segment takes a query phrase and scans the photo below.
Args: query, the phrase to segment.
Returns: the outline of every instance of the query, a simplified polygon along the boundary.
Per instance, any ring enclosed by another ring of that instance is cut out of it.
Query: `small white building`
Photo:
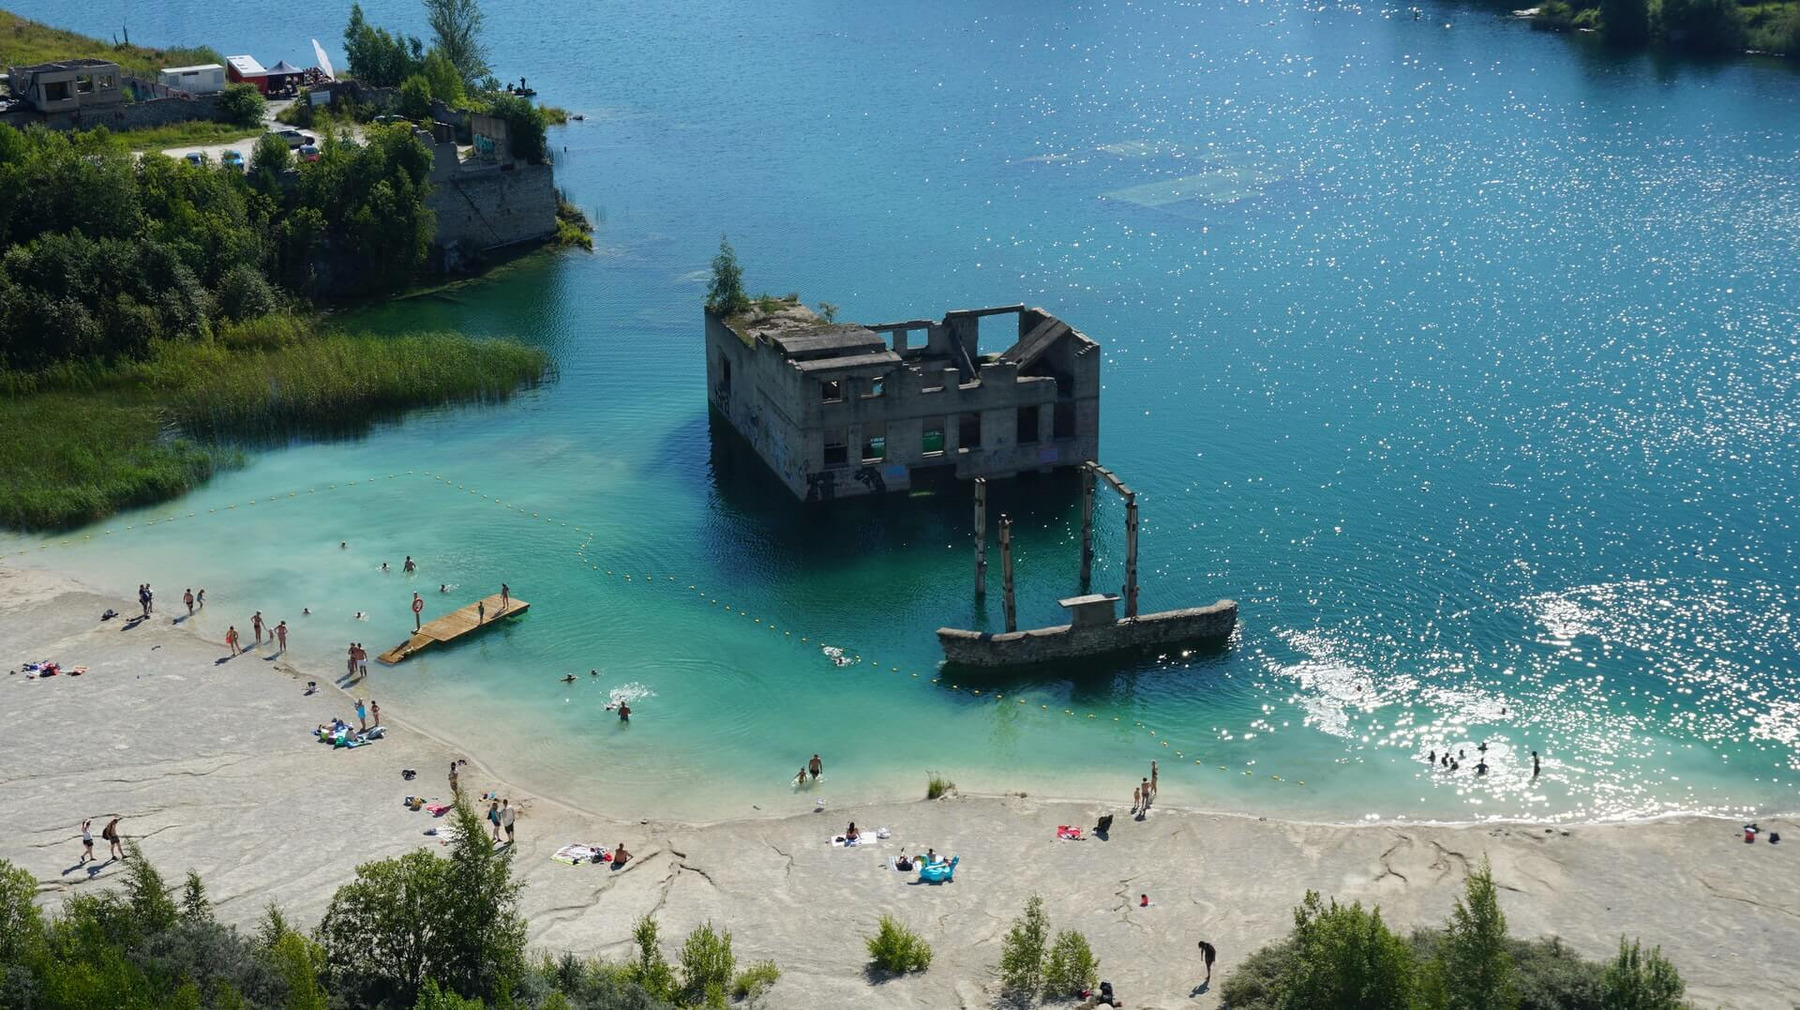
[[[167,87],[198,95],[215,93],[223,90],[226,83],[226,70],[222,64],[205,64],[201,65],[161,69],[158,73],[158,82]]]

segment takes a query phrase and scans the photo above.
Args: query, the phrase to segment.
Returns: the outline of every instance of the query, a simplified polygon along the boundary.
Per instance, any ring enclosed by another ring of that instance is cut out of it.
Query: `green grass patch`
[[[564,125],[568,122],[569,116],[568,110],[561,107],[548,105],[538,105],[537,109],[540,118],[546,126],[553,126]]]
[[[955,783],[945,776],[936,772],[928,772],[928,780],[926,796],[927,800],[936,800],[955,791]]]
[[[73,58],[94,58],[114,61],[128,71],[153,80],[156,71],[160,68],[225,62],[218,51],[206,46],[189,46],[158,49],[112,42],[45,25],[5,11],[0,11],[0,66],[31,65]]]
[[[264,131],[209,120],[165,124],[155,127],[120,132],[115,135],[132,151],[164,150],[169,148],[209,145],[241,140],[246,143],[242,152],[247,160],[250,154],[249,146]]]
[[[550,365],[545,352],[510,341],[476,339],[447,332],[390,337],[340,334],[306,335],[292,324],[258,322],[226,328],[212,343],[163,343],[147,361],[109,366],[78,364],[35,376],[0,374],[0,485],[0,525],[30,529],[63,528],[104,517],[118,510],[168,500],[207,480],[216,469],[241,463],[243,444],[271,444],[302,436],[355,436],[411,407],[457,402],[493,402],[541,379]]]

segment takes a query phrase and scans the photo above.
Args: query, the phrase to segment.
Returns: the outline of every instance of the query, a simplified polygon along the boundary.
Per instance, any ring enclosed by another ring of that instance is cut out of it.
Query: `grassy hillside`
[[[0,67],[35,64],[77,57],[109,59],[140,75],[152,77],[157,68],[223,62],[221,55],[214,49],[204,46],[186,46],[157,49],[133,45],[114,45],[110,42],[55,28],[0,10]]]

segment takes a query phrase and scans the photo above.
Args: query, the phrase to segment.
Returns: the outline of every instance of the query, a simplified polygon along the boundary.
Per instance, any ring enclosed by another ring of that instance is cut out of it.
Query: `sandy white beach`
[[[200,870],[224,920],[250,923],[270,900],[310,926],[358,864],[437,842],[425,832],[440,822],[401,805],[407,795],[446,799],[449,762],[463,756],[462,787],[476,796],[493,789],[523,808],[515,863],[535,947],[620,956],[634,918],[651,911],[674,936],[709,918],[733,929],[739,962],[773,958],[785,972],[771,1002],[787,1007],[988,1006],[999,939],[1029,893],[1043,893],[1055,928],[1082,928],[1128,1007],[1217,1006],[1218,980],[1251,950],[1284,934],[1305,889],[1378,904],[1401,929],[1441,922],[1468,866],[1490,856],[1515,936],[1558,935],[1588,957],[1608,956],[1623,933],[1663,947],[1684,973],[1697,1005],[1766,1008],[1800,1001],[1800,820],[1764,819],[1762,827],[1791,836],[1785,845],[1744,845],[1736,824],[1702,818],[1598,825],[1334,826],[1167,809],[1134,823],[1117,807],[1013,795],[810,810],[798,795],[793,813],[704,825],[625,821],[511,788],[485,771],[481,754],[465,753],[384,705],[387,739],[349,752],[316,744],[311,727],[352,710],[329,670],[295,670],[266,648],[234,658],[171,622],[172,598],[139,625],[97,620],[107,607],[133,614],[136,602],[98,593],[49,572],[0,570],[0,777],[1,855],[37,877],[46,901],[117,877],[118,864],[78,869],[80,820],[122,815],[122,827],[169,876]],[[926,975],[886,982],[866,975],[863,941],[881,913],[893,913],[924,933],[937,955]],[[927,846],[961,858],[954,884],[931,888],[886,868],[887,857]],[[555,863],[549,856],[567,842],[624,843],[637,857],[623,870]],[[1108,840],[1056,841],[1057,824],[1091,825],[1105,809],[1119,816]],[[1198,993],[1194,942],[1211,938],[1222,954],[1213,989]],[[827,843],[848,821],[892,835],[875,845],[845,850]],[[18,666],[40,659],[88,667],[84,676],[28,679]],[[351,690],[380,700],[385,667]]]

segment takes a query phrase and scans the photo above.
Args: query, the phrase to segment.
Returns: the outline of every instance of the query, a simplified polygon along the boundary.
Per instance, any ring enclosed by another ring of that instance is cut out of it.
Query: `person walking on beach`
[[[284,653],[286,648],[287,628],[284,619],[274,628],[274,633],[278,643],[278,648],[279,652]]]
[[[96,858],[93,849],[93,835],[91,829],[91,819],[84,819],[81,825],[83,852],[77,865],[82,865]]]
[[[490,800],[490,809],[487,816],[492,828],[492,840],[498,842],[500,838],[501,823],[498,800]]]
[[[144,590],[145,600],[145,610],[146,616],[153,614],[154,610],[153,599],[153,592],[149,584],[145,584]]]
[[[114,816],[103,829],[101,835],[102,839],[109,842],[109,859],[116,858],[123,860],[127,858],[118,829],[121,818]]]
[[[421,631],[421,617],[424,604],[422,599],[418,593],[414,592],[411,606],[415,619],[415,632]],[[410,558],[407,563],[410,565]]]
[[[232,656],[239,654],[239,636],[234,626],[229,626],[225,641]]]
[[[1203,939],[1198,942],[1198,948],[1206,968],[1206,978],[1202,985],[1209,985],[1216,957],[1216,949],[1213,944]]]
[[[460,791],[459,784],[458,763],[453,760],[450,765],[448,777],[449,785],[453,795],[457,795]]]
[[[195,597],[192,588],[187,588],[184,592],[183,600],[187,608],[188,615],[192,616],[194,612]]]
[[[501,611],[504,612],[510,607],[510,590],[508,585],[504,581],[501,585]]]
[[[1134,785],[1134,790],[1131,808],[1131,814],[1137,815],[1143,802],[1142,788]]]
[[[1141,812],[1147,814],[1152,802],[1154,792],[1154,788],[1148,778],[1144,778],[1141,783],[1141,793],[1142,799]]]
[[[150,611],[150,598],[147,584],[140,584],[138,594],[142,616],[148,618]]]
[[[260,611],[256,611],[253,615],[252,621],[254,637],[256,646],[260,647],[262,643],[263,631],[264,624]]]
[[[815,753],[808,764],[807,769],[811,776],[812,781],[816,783],[819,779],[822,773],[822,762],[819,754]]]
[[[201,587],[196,596],[196,603],[198,607],[203,609],[205,604],[205,589]]]
[[[514,841],[514,826],[516,815],[516,810],[510,807],[510,800],[502,800],[501,824],[506,836],[506,843],[510,846]]]
[[[355,712],[359,720],[359,727],[361,731],[366,733],[368,728],[367,723],[367,713],[366,706],[363,700],[359,698],[355,703]]]

